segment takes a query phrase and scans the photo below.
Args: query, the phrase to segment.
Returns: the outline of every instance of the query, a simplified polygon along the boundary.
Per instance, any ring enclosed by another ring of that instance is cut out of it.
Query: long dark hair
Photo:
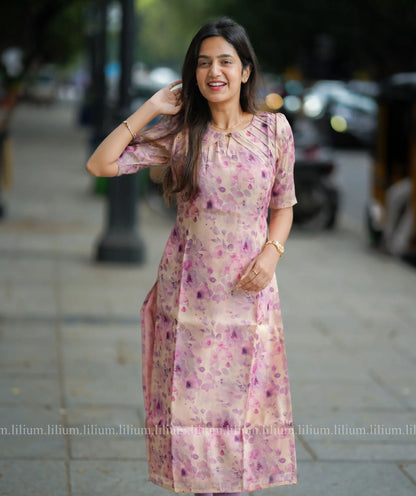
[[[185,200],[192,200],[198,195],[198,166],[202,139],[211,119],[211,115],[208,103],[199,90],[196,79],[196,72],[201,43],[206,39],[218,36],[223,38],[234,47],[242,63],[243,68],[250,67],[250,76],[247,82],[241,86],[240,103],[242,110],[253,114],[256,112],[255,101],[255,94],[258,71],[256,57],[248,36],[244,28],[229,18],[224,17],[208,23],[201,28],[192,40],[185,57],[182,70],[182,106],[180,111],[174,119],[177,123],[173,133],[185,131],[188,141],[187,151],[181,164],[176,166],[180,170],[174,170],[175,164],[168,168],[163,181],[165,198],[169,202],[173,195],[182,192]]]

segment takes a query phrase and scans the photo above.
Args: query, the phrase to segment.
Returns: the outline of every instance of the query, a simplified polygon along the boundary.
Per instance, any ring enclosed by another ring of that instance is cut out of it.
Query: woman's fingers
[[[180,109],[182,104],[181,97],[182,92],[181,88],[175,88],[181,81],[179,80],[161,89],[152,96],[151,99],[158,110],[160,114],[170,115],[174,115],[178,113]]]
[[[178,103],[181,101],[181,90],[179,89],[177,90],[175,90],[171,91],[171,93],[174,97],[175,102]]]
[[[239,280],[236,285],[236,288],[241,289],[244,291],[253,291],[257,292],[265,288],[270,282],[271,278],[267,272],[253,261],[249,264]]]
[[[261,284],[261,280],[263,279],[255,265],[255,261],[251,262],[242,275],[236,286],[238,288],[249,291],[255,291]]]
[[[177,80],[169,85],[167,88],[168,90],[167,96],[168,102],[169,103],[174,106],[173,107],[173,112],[176,113],[180,110],[182,103],[181,99],[182,91],[182,87],[176,87],[182,83],[182,81],[181,80]]]
[[[241,288],[245,285],[247,281],[246,282],[247,277],[249,277],[250,272],[252,269],[255,263],[255,261],[251,261],[253,262],[250,262],[246,269],[240,277],[239,280],[236,285],[237,287],[241,287]]]
[[[168,86],[169,90],[174,90],[172,89],[179,85],[182,84],[182,80],[178,80],[172,83]],[[180,90],[180,88],[177,89]]]

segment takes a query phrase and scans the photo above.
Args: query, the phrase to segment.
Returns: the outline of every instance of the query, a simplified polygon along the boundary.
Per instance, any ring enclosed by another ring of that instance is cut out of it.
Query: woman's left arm
[[[236,287],[246,291],[251,291],[258,292],[265,288],[270,282],[274,274],[280,256],[274,245],[266,245],[259,255],[249,264],[236,285]],[[293,220],[293,207],[286,207],[288,208],[270,209],[269,239],[277,241],[283,245],[285,244],[290,232]]]

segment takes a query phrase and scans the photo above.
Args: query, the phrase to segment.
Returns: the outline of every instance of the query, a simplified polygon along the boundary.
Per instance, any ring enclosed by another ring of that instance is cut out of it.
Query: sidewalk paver
[[[139,312],[142,301],[155,280],[158,263],[173,221],[157,213],[145,202],[140,203],[140,232],[147,249],[147,263],[141,266],[95,263],[92,256],[104,222],[104,200],[91,194],[93,180],[83,169],[88,152],[86,134],[75,127],[71,108],[62,104],[47,108],[21,106],[14,121],[15,179],[13,189],[6,194],[8,216],[0,224],[0,427],[26,426],[26,433],[7,435],[0,431],[0,494],[11,496],[155,496],[173,494],[147,481],[146,446],[143,429],[145,420],[141,384],[141,352]],[[342,224],[336,231],[309,235],[294,228],[277,271],[284,324],[295,425],[299,479],[297,486],[278,487],[252,493],[261,496],[335,495],[404,496],[416,494],[416,304],[416,269],[369,249],[361,231]],[[30,432],[31,428],[43,429],[43,433]]]

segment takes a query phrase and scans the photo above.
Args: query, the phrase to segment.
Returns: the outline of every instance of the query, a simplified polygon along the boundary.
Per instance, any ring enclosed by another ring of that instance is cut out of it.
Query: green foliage
[[[172,67],[180,68],[187,48],[192,38],[201,25],[211,19],[225,14],[226,7],[232,0],[215,1],[211,0],[137,0],[137,7],[139,18],[138,47],[137,57],[151,66],[166,64]]]
[[[84,40],[83,36],[84,10],[89,1],[75,0],[21,0],[13,2],[0,2],[0,52],[11,46],[20,48],[24,54],[27,67],[36,62],[66,63],[82,48]]]
[[[135,0],[138,19],[136,58],[153,66],[165,64],[179,69],[190,40],[200,26],[211,18],[228,15],[244,25],[249,33],[263,69],[279,73],[289,66],[301,67],[306,75],[312,77],[327,73],[335,77],[342,77],[364,70],[372,76],[381,76],[395,72],[416,69],[416,4],[414,0],[316,0],[312,2],[308,0],[240,0]],[[92,0],[18,0],[0,2],[0,53],[6,48],[12,46],[20,47],[25,55],[26,65],[42,62],[66,63],[84,47],[85,10]]]
[[[68,6],[59,12],[54,19],[45,29],[43,38],[42,49],[44,60],[53,62],[59,64],[65,64],[72,60],[84,47],[85,38],[83,28],[85,17],[85,2],[74,2],[68,4]]]
[[[380,77],[397,71],[416,70],[416,2],[411,0],[309,0],[214,0],[136,0],[140,18],[138,45],[138,57],[152,65],[164,63],[179,66],[192,36],[200,26],[210,18],[228,15],[245,26],[249,34],[263,69],[279,73],[289,66],[299,66],[307,76],[314,77],[330,76],[335,77],[349,77],[358,71],[365,71],[369,76]]]
[[[316,0],[312,2],[304,0],[259,0],[255,2],[247,0],[234,0],[228,5],[227,13],[245,26],[249,33],[263,67],[280,72],[289,65],[298,65],[313,75],[319,71],[319,64],[326,64],[324,68],[335,77],[351,76],[355,71],[364,70],[370,75],[378,77],[401,71],[416,70],[416,60],[414,47],[416,43],[416,3],[412,0]],[[326,41],[326,46],[322,46],[322,40]]]

